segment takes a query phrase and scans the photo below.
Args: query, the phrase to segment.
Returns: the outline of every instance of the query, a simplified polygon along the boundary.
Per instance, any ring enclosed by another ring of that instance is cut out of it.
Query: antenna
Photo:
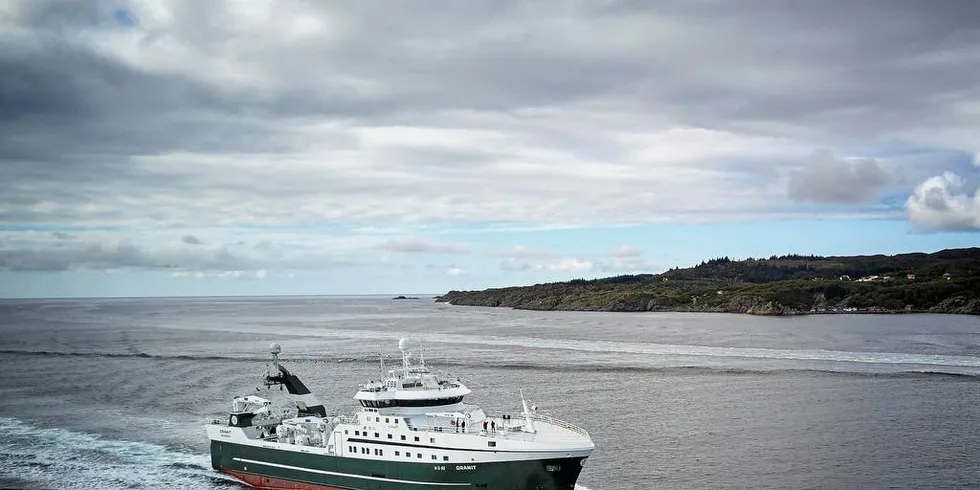
[[[520,392],[523,411],[524,425],[524,431],[532,433],[536,433],[536,429],[533,420],[532,409],[529,408],[522,389],[521,387]]]
[[[281,352],[281,348],[280,344],[274,342],[271,343],[269,348],[273,364],[278,373],[278,357]]]
[[[401,338],[399,342],[399,349],[402,353],[403,363],[403,367],[406,375],[407,375],[410,367],[409,362],[410,352],[407,350],[408,342],[406,338]]]
[[[380,352],[379,356],[380,360],[380,367],[383,378],[386,371],[385,367],[384,352],[384,348],[382,343],[380,347]]]
[[[422,340],[420,340],[420,366],[424,368],[425,367],[424,352],[424,344]]]

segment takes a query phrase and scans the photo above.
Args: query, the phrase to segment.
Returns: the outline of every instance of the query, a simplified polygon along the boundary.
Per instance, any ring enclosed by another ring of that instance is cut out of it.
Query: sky
[[[402,0],[319,1],[289,0],[8,0],[0,3],[0,297],[44,297],[434,293],[668,270],[719,256],[740,258],[792,253],[830,255],[925,252],[980,244],[980,1],[889,0],[794,2],[779,0],[469,0],[461,3]]]

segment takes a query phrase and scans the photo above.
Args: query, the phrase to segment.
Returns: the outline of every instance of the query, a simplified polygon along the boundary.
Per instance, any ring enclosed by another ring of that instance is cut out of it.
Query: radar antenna
[[[274,342],[274,343],[270,344],[269,348],[273,364],[276,372],[278,372],[279,364],[279,355],[281,352],[281,348],[280,344]]]
[[[403,368],[406,374],[409,372],[410,366],[409,360],[410,356],[410,351],[407,350],[408,342],[406,338],[401,338],[398,347],[402,354],[403,362]]]

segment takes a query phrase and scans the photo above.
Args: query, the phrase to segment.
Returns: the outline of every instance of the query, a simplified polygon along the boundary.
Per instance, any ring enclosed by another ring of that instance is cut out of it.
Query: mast
[[[536,429],[533,422],[531,410],[528,405],[523,393],[522,387],[520,391],[523,410],[523,416],[525,424],[524,428],[526,432],[536,433]]]
[[[380,352],[379,356],[380,360],[380,365],[381,375],[383,379],[386,373],[384,355],[384,350],[383,343],[380,347]]]

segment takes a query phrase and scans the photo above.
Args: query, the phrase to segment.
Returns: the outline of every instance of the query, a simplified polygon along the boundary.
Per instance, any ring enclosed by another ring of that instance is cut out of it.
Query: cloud
[[[239,280],[260,280],[267,277],[267,271],[263,269],[254,271],[234,270],[206,271],[186,271],[182,270],[174,271],[169,274],[170,278],[178,279],[183,278],[208,279],[219,279],[226,280],[230,279]]]
[[[447,274],[445,275],[456,277],[461,276],[466,274],[466,271],[460,268],[454,266],[446,269],[445,273]]]
[[[623,245],[611,251],[609,254],[612,258],[611,260],[604,259],[598,262],[597,269],[609,273],[650,273],[656,270],[657,266],[644,258],[642,250],[629,245]]]
[[[635,247],[628,245],[623,245],[610,252],[611,256],[622,259],[634,258],[638,257],[642,255],[642,251]]]
[[[118,231],[76,231],[69,235],[63,232],[43,233],[32,231],[0,231],[0,270],[35,271],[165,270],[218,272],[223,271],[257,271],[263,269],[321,269],[359,265],[353,257],[372,238],[351,236],[324,237],[319,235],[285,234],[266,231],[258,232],[237,231],[226,236],[212,245],[186,246],[184,240],[176,241],[169,230],[130,233]],[[261,247],[252,244],[269,243],[268,240],[258,241],[257,236],[275,237],[286,245]]]
[[[590,260],[575,258],[565,258],[557,262],[548,264],[542,266],[543,269],[554,272],[578,272],[591,271],[595,269],[595,263]]]
[[[511,248],[510,252],[517,252],[501,261],[499,265],[501,270],[509,272],[541,271],[556,272],[578,272],[597,271],[611,273],[646,273],[656,269],[654,265],[643,258],[641,249],[628,245],[622,245],[610,251],[607,257],[563,257],[556,261],[544,262],[533,260],[550,258],[555,255],[550,253],[544,254],[524,248]]]
[[[468,249],[464,246],[453,244],[439,243],[423,238],[415,236],[397,239],[390,239],[376,246],[378,248],[394,252],[415,253],[427,253],[452,254],[467,253]]]
[[[956,231],[971,230],[980,230],[980,190],[975,190],[970,196],[965,180],[957,174],[946,172],[942,175],[932,177],[917,185],[905,204],[911,222],[918,227],[931,231],[952,230]]]
[[[477,248],[421,236],[434,229],[545,229],[616,225],[792,219],[894,218],[905,214],[916,224],[942,230],[969,227],[970,194],[946,181],[923,192],[913,184],[952,168],[969,181],[978,167],[931,158],[896,166],[895,151],[963,153],[976,152],[975,74],[980,68],[977,2],[954,0],[935,5],[904,0],[828,1],[796,5],[768,0],[729,2],[534,2],[473,0],[447,10],[420,0],[380,3],[194,1],[130,2],[11,0],[0,6],[0,222],[0,270],[147,269],[197,273],[345,267],[379,262],[364,252],[455,254]],[[564,258],[567,253],[516,245],[502,255],[500,268],[509,271],[644,271],[653,267],[637,251],[624,248],[610,255]],[[817,147],[870,156],[862,161],[820,153],[795,170]],[[912,196],[903,211],[900,200],[876,199],[893,187]],[[919,193],[946,197],[940,207]],[[75,232],[96,227],[117,230],[111,233]]]
[[[550,250],[536,249],[521,245],[514,245],[506,251],[505,256],[509,259],[547,259],[556,257],[556,253]]]
[[[705,4],[688,1],[587,3],[474,1],[455,9],[434,9],[425,2],[367,5],[290,2],[259,8],[245,1],[129,3],[122,18],[112,9],[95,16],[97,2],[20,1],[11,4],[0,21],[0,154],[0,222],[204,227],[234,223],[284,224],[338,222],[384,226],[439,223],[518,223],[541,225],[677,222],[799,217],[803,212],[762,179],[819,145],[861,139],[974,150],[969,76],[976,71],[975,31],[961,24],[977,17],[974,4],[953,1],[928,9],[916,2],[873,2],[878,8],[835,1],[798,7],[760,0]],[[853,189],[840,193],[793,194],[804,200],[853,202],[868,195]],[[392,25],[389,19],[412,17],[414,22]]]
[[[48,271],[127,269],[180,269],[225,270],[254,269],[258,262],[255,258],[236,253],[225,247],[216,247],[205,249],[190,249],[173,246],[158,246],[147,244],[136,244],[124,238],[88,239],[67,241],[23,240],[5,242],[0,249],[0,270]]]
[[[533,268],[533,266],[529,261],[513,257],[508,257],[500,263],[500,269],[504,271],[519,272],[528,270]]]
[[[877,190],[891,181],[878,162],[872,159],[848,160],[839,159],[831,151],[823,150],[814,153],[804,167],[793,172],[789,181],[789,197],[795,201],[854,204],[874,200]]]

